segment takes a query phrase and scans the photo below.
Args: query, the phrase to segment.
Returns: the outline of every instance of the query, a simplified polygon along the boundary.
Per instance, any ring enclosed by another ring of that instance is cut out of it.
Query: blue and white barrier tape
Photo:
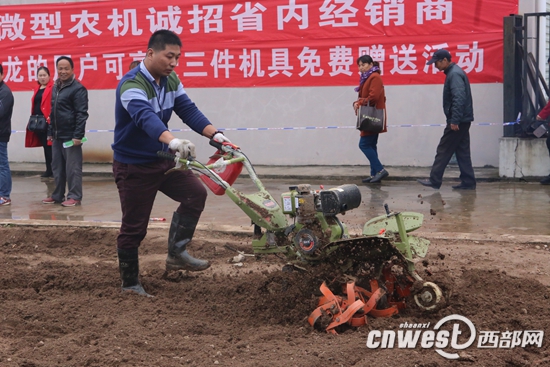
[[[226,128],[219,128],[220,131],[262,131],[285,130],[310,130],[333,129],[356,129],[356,126],[328,126],[324,127],[316,126],[307,126],[303,127],[248,127]],[[407,124],[403,124],[399,125],[388,125],[388,128],[403,128],[426,127],[444,127],[448,124],[421,124],[417,125]],[[480,123],[472,123],[472,126],[505,126],[517,124],[519,122],[513,121],[515,122],[495,123],[486,122]],[[88,133],[113,133],[115,129],[90,129],[85,131]],[[171,132],[183,132],[192,131],[191,129],[170,129]],[[27,130],[12,130],[12,133],[25,133]]]

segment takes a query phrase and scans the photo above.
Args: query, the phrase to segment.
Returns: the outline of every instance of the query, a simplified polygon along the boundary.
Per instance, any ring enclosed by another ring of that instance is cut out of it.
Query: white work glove
[[[174,138],[170,141],[169,145],[169,149],[173,150],[171,151],[176,151],[180,153],[180,158],[186,159],[190,156],[194,158],[196,157],[195,149],[195,145],[189,141],[187,140]]]
[[[215,142],[221,143],[223,144],[224,142],[231,143],[231,141],[222,133],[218,131],[212,136],[212,140],[217,141]]]

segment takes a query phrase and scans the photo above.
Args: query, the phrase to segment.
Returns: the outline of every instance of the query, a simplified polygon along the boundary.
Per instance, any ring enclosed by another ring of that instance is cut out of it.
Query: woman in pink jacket
[[[48,123],[51,109],[51,103],[53,83],[50,77],[50,73],[48,67],[42,66],[38,68],[37,75],[38,85],[35,89],[31,101],[31,115],[43,115]],[[43,147],[46,166],[46,171],[40,176],[44,178],[50,178],[54,176],[51,167],[52,153],[51,141],[47,141],[47,131],[43,132],[34,132],[27,129],[26,132],[25,143],[25,147]]]

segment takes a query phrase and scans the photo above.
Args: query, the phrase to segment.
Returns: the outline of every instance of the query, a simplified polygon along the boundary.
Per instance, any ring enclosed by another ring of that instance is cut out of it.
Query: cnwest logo
[[[444,318],[434,325],[433,330],[429,329],[430,324],[408,323],[400,324],[400,330],[373,330],[369,332],[366,344],[367,348],[372,349],[382,348],[387,349],[395,348],[404,349],[413,349],[419,346],[424,349],[436,348],[435,352],[448,359],[458,359],[460,354],[447,352],[442,349],[449,348],[455,350],[463,350],[473,345],[478,334],[474,324],[466,317],[454,314]],[[477,340],[477,348],[494,349],[511,349],[517,347],[535,346],[541,348],[545,331],[539,330],[515,330],[502,332],[496,331],[480,331]],[[441,330],[442,326],[450,321],[451,330]],[[459,338],[462,334],[469,335],[468,339],[464,341]]]

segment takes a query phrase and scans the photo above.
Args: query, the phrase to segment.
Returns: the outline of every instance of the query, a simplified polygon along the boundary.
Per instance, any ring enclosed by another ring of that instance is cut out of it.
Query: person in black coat
[[[51,108],[49,120],[48,139],[53,141],[52,146],[52,168],[56,186],[51,196],[41,201],[45,204],[53,204],[60,203],[65,207],[80,205],[83,196],[82,183],[82,166],[83,162],[82,151],[82,142],[88,117],[88,91],[74,76],[74,64],[71,58],[66,56],[61,56],[55,61],[59,77],[54,84],[52,95]],[[66,185],[68,189],[65,201]],[[64,143],[71,146],[66,147]]]
[[[441,187],[444,171],[454,153],[455,154],[460,171],[460,184],[452,187],[454,189],[476,190],[476,181],[471,159],[469,130],[474,119],[472,97],[469,80],[465,72],[455,63],[451,61],[451,55],[447,49],[438,49],[426,64],[430,65],[435,63],[435,67],[446,74],[443,93],[443,107],[447,124],[437,149],[433,165],[428,179],[418,179],[419,184],[437,189]]]

